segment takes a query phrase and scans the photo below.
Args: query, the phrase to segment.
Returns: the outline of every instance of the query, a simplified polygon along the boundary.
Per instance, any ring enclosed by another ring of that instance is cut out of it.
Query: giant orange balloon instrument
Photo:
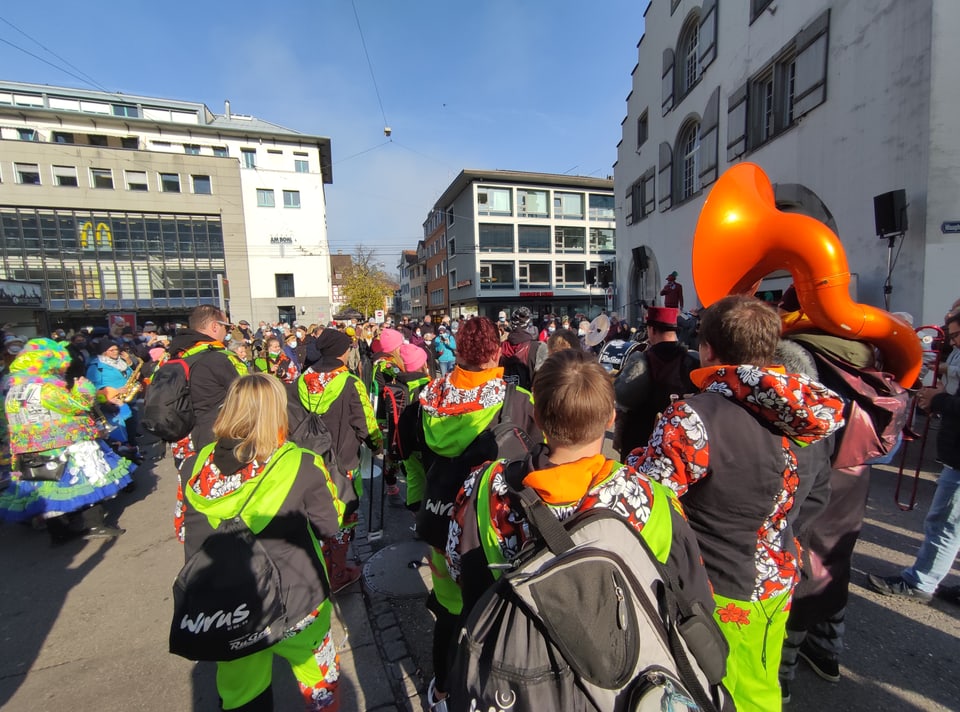
[[[776,207],[773,187],[763,170],[755,164],[743,163],[731,167],[720,177],[708,196],[699,217],[693,242],[692,261],[695,287],[701,302],[708,306],[728,294],[749,293],[759,280],[776,270],[787,270],[792,274],[801,308],[815,327],[838,336],[872,343],[883,355],[885,369],[893,374],[901,385],[908,388],[914,385],[922,365],[922,348],[916,333],[908,323],[884,310],[853,301],[848,290],[851,278],[845,252],[837,236],[823,223],[808,216],[780,211]]]

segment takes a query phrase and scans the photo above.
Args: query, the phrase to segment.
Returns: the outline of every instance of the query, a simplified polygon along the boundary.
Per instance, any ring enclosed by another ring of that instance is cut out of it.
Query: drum
[[[622,368],[628,356],[633,352],[643,347],[642,343],[634,341],[616,340],[612,340],[604,345],[599,355],[599,363],[612,375],[616,376]]]

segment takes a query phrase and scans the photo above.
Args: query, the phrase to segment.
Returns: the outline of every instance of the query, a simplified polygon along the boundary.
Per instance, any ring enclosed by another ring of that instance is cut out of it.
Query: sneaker
[[[434,712],[449,712],[448,704],[447,703],[448,697],[441,699],[436,699],[436,679],[434,676],[431,680],[428,686],[427,697],[427,701],[428,709]]]
[[[820,651],[805,641],[798,650],[799,657],[806,661],[814,672],[823,679],[830,682],[840,682],[840,676],[838,661],[830,657],[825,653]]]
[[[393,484],[391,485],[387,485],[385,489],[385,494],[389,497],[395,497],[400,495],[400,489],[398,484]]]
[[[790,681],[783,679],[779,680],[781,691],[782,704],[787,704],[791,702]]]
[[[932,595],[910,585],[900,576],[880,577],[872,574],[868,574],[867,579],[869,584],[872,589],[881,594],[887,596],[894,596],[903,598],[921,603],[929,603],[932,599]]]
[[[941,585],[934,595],[938,598],[952,603],[960,606],[960,585],[945,586]]]

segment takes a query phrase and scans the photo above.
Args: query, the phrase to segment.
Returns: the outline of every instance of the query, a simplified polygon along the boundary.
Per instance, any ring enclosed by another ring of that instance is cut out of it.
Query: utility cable
[[[367,49],[358,12],[357,13],[356,3],[351,0],[351,4],[353,9],[362,45],[370,72],[381,113],[383,118],[385,132],[389,125],[385,113],[382,101],[371,60]]]
[[[32,41],[44,50],[81,75],[82,77],[67,71],[61,67],[55,65],[32,53],[5,40],[3,41],[17,49],[18,49],[70,75],[86,84],[88,84],[108,93],[113,93],[104,87],[91,76],[87,74],[67,60],[50,49],[5,18],[0,16],[0,20],[18,32]]]

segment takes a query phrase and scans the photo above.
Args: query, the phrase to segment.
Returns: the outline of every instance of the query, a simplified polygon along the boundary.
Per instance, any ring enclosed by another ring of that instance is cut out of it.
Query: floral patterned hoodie
[[[69,390],[63,375],[72,360],[65,346],[47,338],[29,340],[10,368],[10,387],[4,404],[10,432],[10,447],[13,454],[48,451],[65,447],[78,441],[98,438],[98,432],[89,411],[95,400],[95,387],[89,381],[79,381]]]
[[[647,446],[634,451],[626,460],[642,473],[674,490],[681,499],[699,543],[714,590],[720,595],[743,601],[758,601],[791,591],[799,577],[797,547],[787,517],[794,505],[794,495],[799,483],[796,450],[828,436],[843,426],[843,403],[838,395],[806,376],[746,365],[699,368],[690,375],[702,393],[669,405],[658,422]]]

